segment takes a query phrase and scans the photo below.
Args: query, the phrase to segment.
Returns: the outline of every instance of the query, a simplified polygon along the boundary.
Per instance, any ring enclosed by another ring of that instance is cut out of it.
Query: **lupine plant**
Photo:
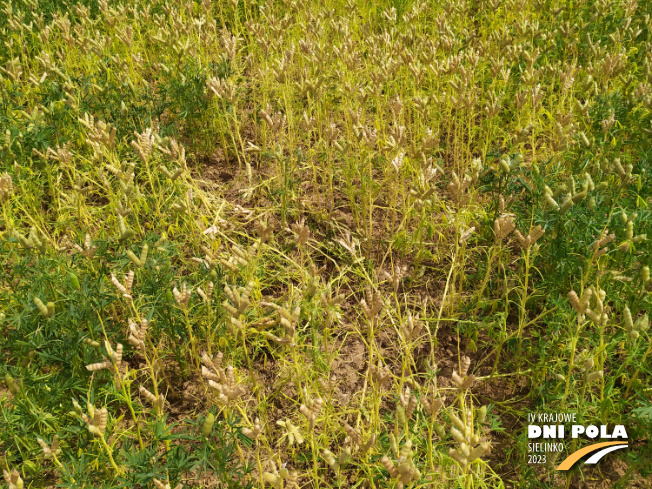
[[[0,464],[7,487],[159,487],[314,487],[416,488],[589,487],[596,479],[614,487],[636,487],[652,477],[652,340],[649,325],[651,309],[652,97],[651,2],[608,0],[561,3],[544,0],[324,0],[155,0],[0,0],[0,374]],[[586,424],[627,424],[633,449],[613,454],[596,469],[587,465],[559,474],[553,464],[527,465],[525,413],[535,411],[576,412]]]

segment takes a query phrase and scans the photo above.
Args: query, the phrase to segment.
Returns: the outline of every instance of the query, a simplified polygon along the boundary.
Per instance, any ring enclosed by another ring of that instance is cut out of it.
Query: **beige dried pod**
[[[187,286],[185,282],[182,285],[180,290],[175,286],[173,289],[173,295],[179,307],[183,309],[187,308],[189,301],[191,297],[191,290]]]
[[[37,441],[38,443],[41,447],[43,451],[44,457],[45,458],[47,459],[52,457],[52,453],[51,449],[47,444],[46,442],[41,439],[41,438],[37,437]]]
[[[75,243],[72,243],[72,247],[81,254],[85,257],[89,259],[93,258],[94,255],[98,248],[98,246],[92,244],[91,236],[88,233],[85,235],[84,248],[83,248]]]
[[[250,300],[249,298],[253,290],[254,284],[252,280],[244,287],[231,287],[225,283],[224,291],[228,298],[232,304],[227,301],[223,301],[223,305],[229,314],[235,318],[239,318],[250,304]]]
[[[151,126],[141,133],[135,132],[134,133],[137,138],[137,141],[131,141],[130,144],[136,151],[139,157],[143,163],[147,163],[148,159],[151,154],[157,132]]]
[[[153,480],[155,485],[157,489],[171,489],[170,483],[168,481],[164,482],[161,481],[155,478]],[[183,489],[183,485],[184,484],[180,483],[176,485],[174,489]]]
[[[103,362],[86,365],[87,370],[93,372],[112,367],[112,363],[107,361]]]
[[[291,225],[291,229],[296,235],[296,240],[299,247],[303,248],[307,242],[310,236],[310,232],[309,228],[305,223],[305,218],[302,218],[301,220]]]
[[[8,489],[23,489],[24,483],[18,471],[14,469],[10,472],[3,470],[3,474],[4,478],[8,485]]]
[[[381,297],[377,292],[373,293],[371,289],[368,285],[366,288],[366,299],[364,298],[360,300],[360,304],[366,316],[369,321],[373,321],[378,314],[381,310],[383,306],[383,302]]]
[[[512,232],[516,227],[513,221],[513,216],[509,214],[504,214],[494,221],[494,230],[496,238],[496,241],[501,241],[506,238],[508,234]]]
[[[463,356],[461,361],[460,370],[460,376],[455,369],[452,374],[452,378],[453,382],[459,389],[463,391],[468,389],[472,386],[475,381],[475,376],[471,375],[467,376],[468,369],[470,365],[470,358],[466,356]]]
[[[468,229],[461,234],[459,239],[460,243],[465,243],[472,235],[476,230],[476,226],[472,226],[472,227]]]
[[[102,408],[99,412],[100,416],[99,417],[99,423],[97,423],[97,425],[100,431],[100,433],[104,434],[105,433],[108,421],[108,411],[106,408]]]
[[[379,360],[377,366],[371,366],[370,370],[373,380],[379,383],[381,386],[387,382],[391,379],[391,372],[388,366],[383,366],[381,361]]]
[[[382,456],[384,457],[381,457],[380,461],[383,466],[388,472],[392,478],[398,478],[399,474],[393,462],[385,455]]]
[[[13,185],[12,178],[9,174],[5,173],[0,177],[0,203],[3,203],[9,200],[13,192]]]
[[[144,353],[146,350],[146,346],[144,340],[146,336],[148,325],[149,324],[147,319],[143,318],[139,324],[129,318],[128,323],[129,333],[128,340],[130,344],[139,350]]]
[[[257,439],[261,432],[261,427],[260,422],[258,417],[254,421],[252,429],[246,428],[242,428],[242,433],[249,438],[253,440]]]
[[[310,423],[310,428],[313,429],[315,428],[316,422],[317,417],[322,408],[323,404],[323,399],[320,397],[314,398],[314,399],[308,396],[305,386],[303,390],[304,397],[306,400],[306,404],[301,404],[299,410]]]
[[[584,311],[581,310],[579,297],[578,297],[576,292],[572,289],[568,294],[569,299],[573,307],[578,314],[582,314]]]
[[[413,317],[411,313],[408,313],[407,321],[401,324],[401,332],[404,339],[407,342],[416,340],[421,334],[424,328],[423,324],[419,319],[419,315],[415,314]]]
[[[325,448],[322,452],[322,457],[331,468],[336,474],[339,474],[340,469],[340,465],[331,451]]]
[[[125,277],[125,283],[124,285],[120,283],[113,273],[111,273],[111,280],[114,286],[122,293],[124,297],[128,299],[132,299],[131,291],[133,284],[134,276],[134,272],[130,271]]]
[[[345,423],[344,428],[350,440],[354,443],[359,446],[363,446],[363,442],[362,438],[358,432],[352,427],[347,423]]]

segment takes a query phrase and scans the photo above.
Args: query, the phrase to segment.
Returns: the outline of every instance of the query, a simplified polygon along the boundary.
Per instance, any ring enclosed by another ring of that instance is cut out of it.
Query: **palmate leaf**
[[[651,405],[643,407],[633,409],[632,412],[634,414],[640,419],[648,422],[652,422],[652,403]]]

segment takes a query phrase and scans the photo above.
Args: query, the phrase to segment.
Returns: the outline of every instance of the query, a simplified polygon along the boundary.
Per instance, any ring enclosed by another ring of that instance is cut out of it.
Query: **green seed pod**
[[[596,186],[596,190],[601,191],[606,190],[609,186],[608,182],[602,182]]]
[[[560,210],[560,214],[562,215],[566,213],[572,206],[573,205],[573,201],[571,198],[567,198],[562,204]]]
[[[567,190],[567,186],[564,184],[560,184],[556,189],[553,195],[553,198],[556,199],[560,197],[562,193],[566,192]]]
[[[440,424],[436,424],[435,429],[436,433],[440,436],[441,439],[445,438],[445,434],[446,434],[444,427]]]
[[[588,172],[584,172],[586,173],[584,174],[587,187],[587,188],[589,191],[593,191],[595,188],[595,186],[592,178]]]
[[[45,317],[48,317],[49,313],[48,307],[37,297],[34,297],[34,302],[37,307],[40,311]]]
[[[590,141],[587,137],[584,132],[581,132],[580,135],[580,141],[583,146],[588,149],[592,146],[592,141]]]
[[[571,175],[569,178],[570,193],[573,197],[576,193],[576,183],[574,177]]]
[[[52,302],[48,302],[47,305],[47,309],[48,313],[47,317],[52,317],[55,313],[55,304]]]
[[[171,291],[169,290],[167,290],[166,293],[166,297],[167,301],[172,302],[173,300],[173,295]]]
[[[81,407],[75,399],[73,399],[72,402],[74,409],[75,413],[79,416],[83,415],[83,411]]]
[[[130,250],[127,250],[126,252],[127,256],[134,265],[139,266],[140,266],[140,261],[138,257]]]
[[[461,443],[465,442],[465,439],[463,434],[458,430],[454,427],[451,427],[450,432],[453,438],[457,443]]]
[[[641,271],[641,277],[644,283],[650,281],[650,268],[647,266],[645,266]]]
[[[581,192],[575,194],[572,199],[573,203],[577,203],[584,199],[587,195],[587,191],[585,190]]]
[[[587,381],[588,383],[596,381],[602,378],[603,378],[603,372],[601,369],[600,371],[596,371],[591,373],[587,376]]]
[[[406,416],[404,408],[400,405],[398,405],[397,408],[397,418],[399,422],[400,426],[405,426],[407,423]]]
[[[480,424],[481,424],[485,421],[487,412],[487,407],[485,406],[483,406],[478,410],[477,415],[477,419]]]
[[[547,193],[545,193],[544,196],[544,198],[549,205],[555,209],[558,209],[559,207],[558,203],[557,203],[551,195]]]
[[[565,381],[566,379],[564,375],[563,374],[555,373],[554,376],[558,381]]]
[[[397,455],[398,453],[398,444],[396,438],[393,433],[390,433],[389,436],[390,442],[390,446],[394,455]]]
[[[646,240],[647,236],[646,234],[640,234],[642,235],[635,236],[632,240],[633,243],[638,243],[642,241]]]
[[[214,424],[215,420],[214,414],[213,413],[209,413],[206,417],[203,424],[202,429],[202,433],[204,437],[208,437],[210,434]]]
[[[144,244],[140,255],[140,263],[143,267],[147,259],[148,253],[149,248],[147,244]]]
[[[217,273],[215,269],[211,270],[210,274],[213,279],[213,280],[217,280]]]
[[[594,209],[596,205],[596,201],[595,197],[591,197],[588,202],[587,205],[587,206],[590,210]]]
[[[94,347],[96,347],[96,348],[100,346],[99,342],[93,340],[89,338],[84,338],[83,341],[84,344]]]
[[[626,305],[623,312],[624,321],[625,323],[625,327],[628,332],[632,330],[634,326],[631,313],[629,308]]]
[[[70,284],[74,289],[79,290],[80,288],[80,284],[77,275],[70,271],[67,277]]]
[[[23,367],[27,367],[36,356],[36,352],[34,350],[30,350],[25,357],[20,362],[20,366]]]
[[[634,341],[639,338],[640,335],[638,331],[634,330],[633,330],[629,332],[629,335],[630,339]]]
[[[13,378],[13,377],[8,374],[6,374],[5,379],[5,381],[9,390],[13,395],[17,395],[18,394],[20,390],[18,386],[15,382]]]
[[[646,331],[649,327],[649,319],[647,314],[646,314],[642,317],[638,318],[636,322],[634,324],[634,328],[639,331]]]
[[[633,237],[633,223],[632,221],[628,221],[626,227],[626,235],[627,239],[631,240]]]
[[[627,224],[628,220],[629,220],[627,214],[624,212],[623,211],[621,215],[621,219],[623,223],[623,224]]]

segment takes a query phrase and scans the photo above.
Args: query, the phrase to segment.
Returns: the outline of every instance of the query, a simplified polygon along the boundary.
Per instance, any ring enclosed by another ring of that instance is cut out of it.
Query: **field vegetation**
[[[418,0],[233,0],[225,1],[1,0],[0,27],[0,464],[8,487],[125,488],[225,487],[232,488],[601,488],[652,487],[652,341],[648,318],[652,304],[652,213],[652,2],[609,0]],[[528,412],[575,412],[582,424],[626,425],[631,448],[613,453],[597,466],[579,464],[568,473],[554,470],[563,457],[592,440],[570,440],[562,457],[531,465],[527,447]]]

